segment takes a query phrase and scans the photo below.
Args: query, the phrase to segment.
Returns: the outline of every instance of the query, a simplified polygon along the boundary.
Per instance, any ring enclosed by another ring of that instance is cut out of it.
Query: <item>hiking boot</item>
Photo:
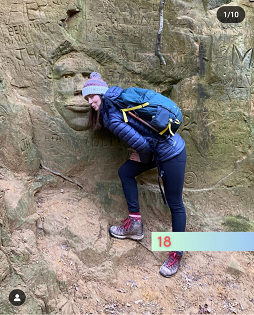
[[[173,251],[168,254],[168,258],[167,259],[162,266],[161,266],[159,271],[160,273],[161,274],[166,277],[170,277],[176,274],[177,271],[180,264],[181,258],[182,260],[182,255],[174,251]]]
[[[135,220],[130,217],[127,217],[127,218],[121,221],[122,222],[124,222],[125,223],[121,226],[114,226],[110,227],[109,231],[111,235],[117,238],[122,239],[128,238],[131,239],[135,240],[139,240],[143,239],[144,236],[143,231],[143,225],[140,220]]]

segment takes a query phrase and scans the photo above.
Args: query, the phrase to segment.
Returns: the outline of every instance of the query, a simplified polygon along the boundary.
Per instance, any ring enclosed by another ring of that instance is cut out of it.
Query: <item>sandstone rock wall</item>
[[[154,52],[159,22],[158,8],[160,1],[96,1],[39,0],[35,1],[2,1],[1,14],[1,97],[0,114],[1,138],[0,159],[2,168],[7,168],[14,172],[23,172],[33,176],[38,172],[40,164],[52,170],[78,179],[83,184],[94,188],[106,181],[118,184],[117,169],[128,157],[125,144],[105,130],[94,133],[87,131],[89,108],[79,92],[92,70],[100,71],[108,85],[119,85],[123,87],[136,86],[154,89],[173,99],[182,109],[184,120],[179,132],[186,142],[188,157],[185,182],[185,199],[193,203],[195,211],[214,212],[237,214],[253,219],[252,211],[253,197],[251,191],[253,184],[253,119],[254,115],[253,90],[253,47],[252,22],[253,3],[246,0],[231,3],[243,7],[246,13],[246,19],[240,24],[224,24],[218,21],[216,14],[218,8],[228,2],[220,1],[166,1],[164,8],[164,23],[161,50],[167,65],[162,67]],[[147,183],[156,183],[156,170],[139,177]]]
[[[246,0],[230,3],[242,6],[247,14],[245,20],[238,24],[220,23],[216,17],[217,9],[229,1],[166,1],[164,8],[164,26],[162,36],[161,51],[167,64],[163,67],[154,53],[159,21],[158,9],[160,1],[96,1],[38,0],[36,1],[3,1],[1,8],[1,44],[0,48],[1,62],[1,138],[0,159],[2,166],[14,171],[29,173],[32,177],[38,172],[40,164],[52,170],[77,179],[83,184],[94,188],[107,182],[119,184],[117,169],[128,157],[126,145],[107,131],[93,133],[87,130],[89,110],[88,105],[80,95],[82,87],[92,70],[100,71],[108,85],[118,85],[123,87],[136,86],[154,89],[173,99],[182,109],[184,120],[179,132],[185,140],[188,154],[184,195],[187,202],[194,204],[192,210],[213,213],[241,215],[253,220],[252,210],[253,198],[251,191],[253,184],[253,121],[254,117],[253,88],[253,38],[251,26],[253,22],[253,3]],[[156,184],[156,171],[152,171],[139,177],[147,183]]]
[[[184,191],[184,199],[188,216],[187,229],[228,230],[232,222],[237,222],[233,229],[241,228],[241,220],[253,221],[254,153],[253,149],[254,131],[253,49],[254,45],[253,20],[254,3],[248,0],[240,0],[229,4],[244,7],[246,19],[240,24],[224,24],[218,21],[216,16],[218,8],[230,1],[167,0],[164,7],[164,26],[162,35],[161,50],[167,66],[160,65],[159,59],[154,55],[156,38],[159,26],[159,0],[136,1],[96,0],[92,1],[70,0],[2,0],[0,11],[0,152],[1,223],[2,243],[11,246],[6,240],[19,227],[32,228],[35,217],[34,196],[38,190],[47,185],[47,177],[38,177],[42,172],[39,165],[78,181],[90,193],[102,203],[107,213],[111,216],[113,210],[126,207],[117,173],[118,169],[128,156],[127,145],[105,130],[91,132],[87,130],[89,106],[81,95],[82,86],[92,71],[99,71],[109,86],[118,85],[124,88],[135,86],[153,89],[173,99],[181,108],[184,120],[179,132],[185,141],[188,155]],[[144,213],[169,213],[168,208],[164,208],[157,185],[157,170],[152,170],[138,178],[140,190],[140,203]],[[0,278],[4,279],[9,271],[5,268],[1,271]],[[16,204],[11,204],[13,191],[15,196]],[[0,260],[4,262],[6,258],[1,254]],[[247,230],[253,229],[250,222]]]

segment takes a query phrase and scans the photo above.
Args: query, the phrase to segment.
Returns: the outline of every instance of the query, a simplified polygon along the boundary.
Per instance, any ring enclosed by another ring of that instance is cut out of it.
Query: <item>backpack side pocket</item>
[[[170,112],[162,106],[158,105],[157,107],[157,111],[155,116],[150,123],[153,126],[158,130],[161,131],[166,128],[169,122],[170,116]]]

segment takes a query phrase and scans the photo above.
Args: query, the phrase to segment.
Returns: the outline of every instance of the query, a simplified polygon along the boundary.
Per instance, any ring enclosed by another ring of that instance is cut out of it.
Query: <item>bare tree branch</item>
[[[160,64],[166,65],[165,59],[164,58],[160,51],[161,35],[163,28],[163,10],[164,4],[166,0],[161,0],[160,3],[159,9],[160,21],[160,25],[159,30],[157,36],[156,46],[155,50],[155,54],[160,60]]]

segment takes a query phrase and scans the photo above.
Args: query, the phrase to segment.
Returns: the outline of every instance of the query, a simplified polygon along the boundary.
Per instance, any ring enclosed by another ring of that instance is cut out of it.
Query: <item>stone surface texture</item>
[[[254,231],[254,85],[254,32],[254,2],[247,0],[232,1],[224,0],[166,0],[164,7],[164,23],[160,48],[167,65],[162,66],[154,53],[159,23],[159,0],[86,0],[2,0],[0,8],[0,262],[0,310],[4,314],[14,314],[16,309],[8,301],[8,293],[16,287],[25,291],[28,301],[19,309],[25,314],[82,314],[90,311],[121,314],[120,307],[138,312],[142,304],[133,302],[143,300],[144,308],[153,303],[158,315],[176,312],[182,307],[184,311],[199,312],[199,299],[191,305],[191,295],[180,305],[171,289],[177,286],[178,279],[187,281],[186,288],[191,281],[195,281],[196,264],[190,252],[180,274],[171,284],[155,289],[156,276],[150,283],[151,293],[144,283],[135,291],[135,284],[122,275],[131,266],[132,274],[144,282],[143,274],[136,274],[135,261],[145,275],[165,260],[151,252],[149,234],[153,231],[171,231],[170,210],[164,206],[157,184],[157,169],[152,170],[137,177],[139,187],[141,212],[145,222],[146,236],[139,245],[130,241],[112,241],[108,233],[109,224],[119,224],[116,218],[127,216],[127,208],[117,170],[129,157],[126,144],[105,129],[94,132],[88,131],[89,105],[82,97],[81,89],[92,71],[98,71],[109,86],[150,88],[172,99],[182,110],[184,120],[178,132],[186,142],[187,162],[183,195],[187,213],[187,231]],[[208,293],[202,281],[200,297],[207,304],[209,295],[219,302],[209,306],[215,312],[224,312],[220,295],[228,297],[226,306],[229,311],[245,314],[254,307],[254,296],[244,296],[243,302],[235,304],[233,293],[225,289],[219,270],[210,266],[218,279],[217,284],[206,273],[207,280],[215,290]],[[227,282],[234,287],[233,281],[246,278],[249,291],[253,290],[254,269],[249,267],[254,258],[247,254],[239,262],[236,253],[231,253],[228,261],[226,254],[218,260],[224,267]],[[240,6],[245,10],[245,19],[239,24],[221,23],[217,18],[217,9],[225,5]],[[212,255],[200,254],[200,264],[210,264]],[[169,295],[168,302],[164,301],[160,290]],[[242,289],[240,282],[236,286],[236,296]],[[193,271],[193,278],[189,278],[189,266]],[[122,298],[128,290],[128,298]]]

